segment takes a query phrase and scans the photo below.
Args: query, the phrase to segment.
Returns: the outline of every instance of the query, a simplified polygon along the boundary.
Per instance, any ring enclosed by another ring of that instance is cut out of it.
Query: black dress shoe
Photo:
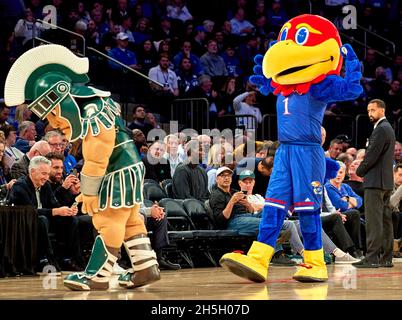
[[[378,263],[374,263],[370,262],[365,259],[362,260],[358,262],[352,263],[352,267],[353,266],[357,268],[379,268],[380,265]]]
[[[393,261],[383,261],[385,262],[380,262],[379,266],[381,267],[385,267],[390,268],[394,266],[392,262]]]
[[[164,259],[160,259],[158,262],[159,266],[160,269],[177,270],[181,269],[181,266],[178,264],[176,264]]]

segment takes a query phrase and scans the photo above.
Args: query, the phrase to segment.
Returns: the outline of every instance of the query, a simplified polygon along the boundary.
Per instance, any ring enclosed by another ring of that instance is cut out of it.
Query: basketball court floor
[[[150,285],[130,290],[120,288],[117,283],[117,275],[113,277],[111,288],[107,291],[99,291],[85,292],[71,291],[63,286],[62,280],[65,275],[57,276],[26,276],[0,279],[0,299],[37,300],[194,300],[402,300],[402,259],[394,259],[394,268],[357,269],[350,265],[328,265],[329,282],[325,283],[301,283],[291,279],[297,267],[288,267],[270,266],[269,279],[264,283],[253,283],[233,275],[222,268],[206,268],[184,269],[176,271],[161,271],[161,280]]]

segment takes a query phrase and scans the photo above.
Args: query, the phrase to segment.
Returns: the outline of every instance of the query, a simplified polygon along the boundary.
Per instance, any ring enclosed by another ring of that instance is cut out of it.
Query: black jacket
[[[366,150],[364,159],[356,170],[356,174],[361,177],[364,177],[364,188],[373,188],[385,190],[392,190],[394,186],[393,179],[393,164],[395,140],[395,136],[393,128],[385,118],[377,126],[372,133],[369,139],[369,144]]]
[[[15,183],[11,189],[10,198],[10,203],[15,205],[26,206],[30,205],[37,209],[38,205],[36,197],[35,188],[29,176],[25,176],[18,179]],[[38,214],[43,215],[49,218],[53,217],[52,216],[52,208],[56,208],[61,207],[54,195],[48,181],[40,189],[40,200],[42,204],[42,209],[38,209]]]
[[[23,157],[13,164],[10,171],[10,175],[12,179],[17,179],[21,177],[29,175],[28,174],[28,168],[30,161],[30,160],[27,155],[24,155]]]

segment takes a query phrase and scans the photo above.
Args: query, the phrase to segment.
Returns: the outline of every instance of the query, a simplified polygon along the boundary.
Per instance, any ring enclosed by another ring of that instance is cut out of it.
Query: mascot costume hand
[[[139,214],[139,207],[143,200],[142,193],[145,168],[120,116],[119,108],[110,97],[110,93],[85,85],[89,80],[87,74],[89,66],[88,58],[79,58],[66,48],[59,45],[44,45],[29,50],[16,60],[9,72],[5,86],[5,103],[9,106],[15,106],[30,100],[28,108],[42,120],[47,119],[53,128],[59,128],[72,142],[82,138],[82,145],[84,164],[80,175],[81,193],[77,200],[83,202],[83,212],[92,215],[92,221],[99,234],[95,240],[90,259],[84,272],[70,274],[64,280],[64,285],[73,290],[105,290],[109,288],[109,280],[120,249],[123,243],[130,259],[132,268],[120,276],[118,282],[122,287],[131,288],[145,285],[160,279],[160,273],[155,252],[152,250],[144,223]]]
[[[299,217],[304,243],[304,262],[293,277],[296,281],[307,282],[322,282],[328,279],[322,244],[320,211],[323,193],[323,186],[326,174],[326,162],[321,143],[321,126],[327,104],[331,102],[357,99],[363,90],[360,84],[361,72],[360,64],[351,46],[347,45],[342,46],[338,31],[330,21],[320,16],[306,14],[294,18],[285,23],[278,36],[278,41],[271,46],[264,56],[255,56],[254,74],[250,80],[258,86],[261,93],[266,95],[272,91],[277,97],[278,137],[280,146],[276,153],[273,170],[265,198],[265,205],[259,229],[259,234],[246,255],[238,253],[226,253],[220,260],[220,264],[229,271],[241,277],[257,282],[264,282],[268,276],[268,266],[273,255],[276,242],[288,209],[292,207]],[[335,168],[333,163],[328,163],[328,177],[334,173]],[[346,68],[345,77],[339,76],[344,57]]]

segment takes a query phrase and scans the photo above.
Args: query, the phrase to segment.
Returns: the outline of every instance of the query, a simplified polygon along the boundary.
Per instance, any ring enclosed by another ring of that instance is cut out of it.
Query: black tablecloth
[[[0,206],[0,277],[11,275],[24,274],[33,274],[36,261],[37,235],[37,212],[35,208],[22,206]]]

